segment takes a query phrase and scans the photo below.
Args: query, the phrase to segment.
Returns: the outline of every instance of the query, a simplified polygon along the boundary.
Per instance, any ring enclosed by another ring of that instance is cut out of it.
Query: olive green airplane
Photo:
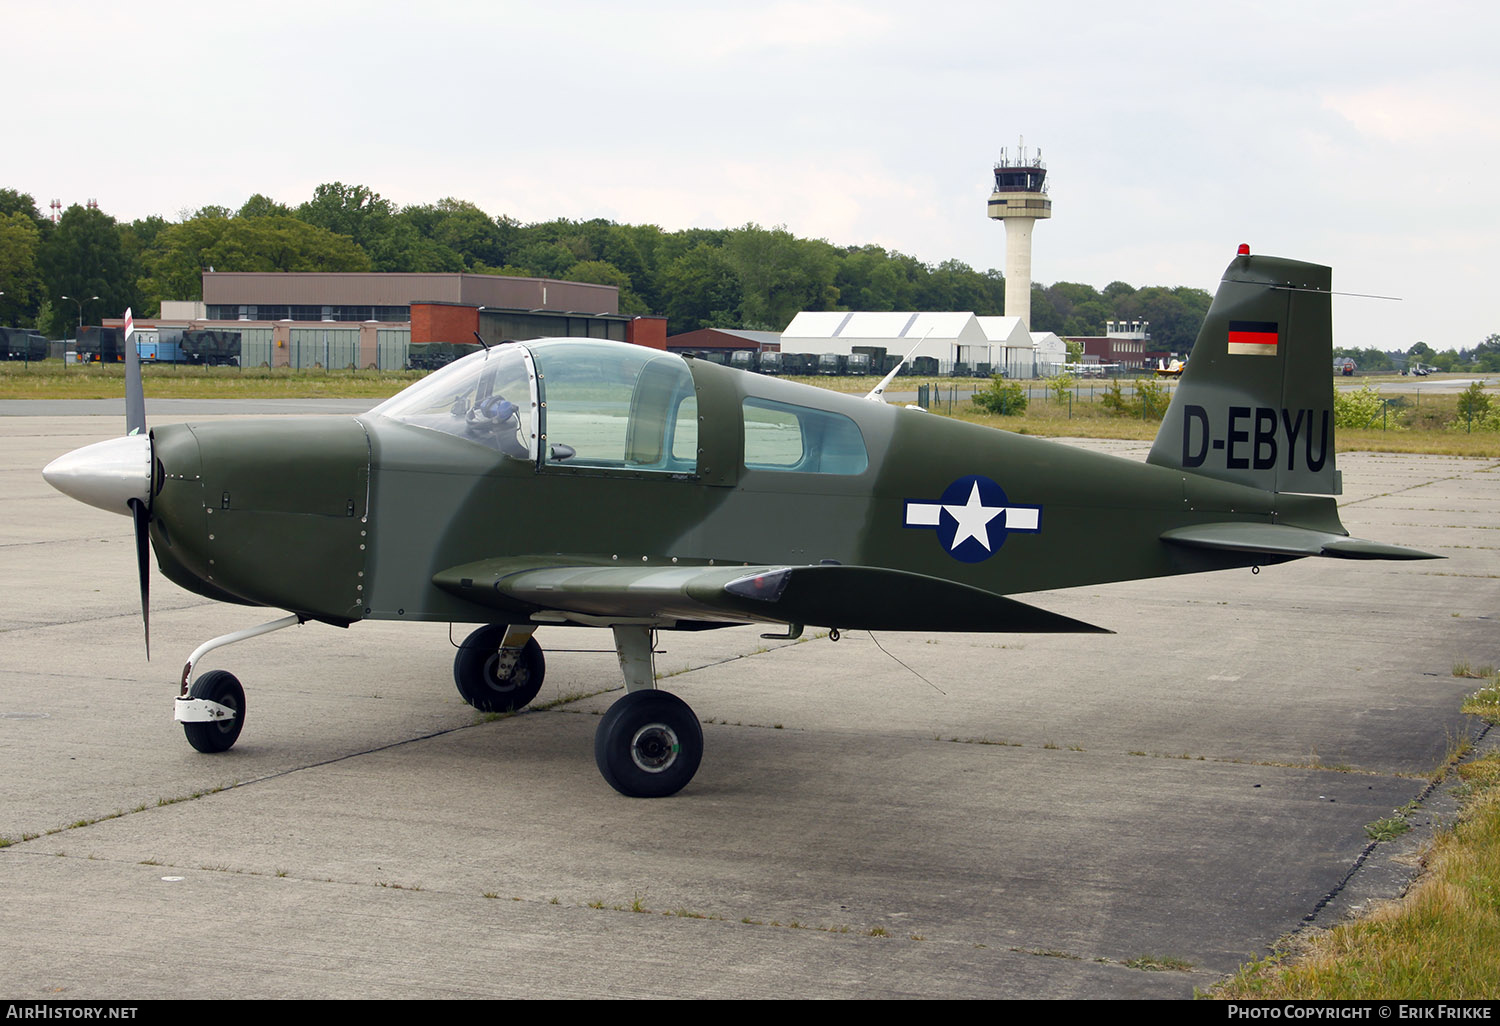
[[[478,710],[521,709],[539,693],[545,671],[536,629],[567,624],[611,628],[626,689],[597,726],[594,757],[606,781],[626,796],[671,796],[692,780],[704,751],[700,723],[685,702],[655,685],[654,632],[772,623],[794,638],[806,627],[929,632],[1095,632],[1101,629],[1005,596],[1067,587],[1270,564],[1308,556],[1366,559],[1435,559],[1422,551],[1348,537],[1336,511],[1329,268],[1250,254],[1244,246],[1227,269],[1146,465],[883,403],[878,388],[865,400],[631,345],[592,339],[545,339],[491,346],[450,364],[363,415],[146,426],[138,359],[127,345],[127,436],[82,448],[49,464],[44,477],[70,497],[133,517],[149,656],[149,552],[169,581],[215,600],[287,610],[287,617],[208,641],[188,657],[174,713],[195,749],[217,753],[233,746],[246,720],[245,691],[228,671],[193,672],[205,655],[222,646],[307,620],[347,627],[365,618],[479,624],[458,649],[453,670],[459,693]],[[1099,541],[1082,553],[1079,536]]]

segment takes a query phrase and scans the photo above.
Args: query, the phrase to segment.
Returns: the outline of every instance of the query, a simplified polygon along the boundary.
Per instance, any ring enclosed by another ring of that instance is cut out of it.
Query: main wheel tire
[[[246,712],[246,702],[244,690],[236,677],[227,671],[217,670],[207,672],[196,679],[189,691],[189,698],[208,700],[234,710],[235,714],[232,718],[205,722],[184,722],[183,726],[187,740],[197,751],[210,754],[226,751],[234,745],[243,728]]]
[[[481,712],[507,712],[522,709],[537,696],[542,686],[545,672],[545,662],[541,648],[534,638],[528,639],[510,673],[504,677],[499,676],[500,646],[506,629],[504,625],[492,625],[477,629],[460,646],[454,660],[454,678],[458,691],[466,702]]]
[[[623,695],[603,716],[596,731],[595,746],[596,763],[605,780],[622,795],[645,798],[666,797],[677,793],[691,781],[701,762],[704,744],[701,726],[691,708],[677,696],[661,690],[643,690]]]

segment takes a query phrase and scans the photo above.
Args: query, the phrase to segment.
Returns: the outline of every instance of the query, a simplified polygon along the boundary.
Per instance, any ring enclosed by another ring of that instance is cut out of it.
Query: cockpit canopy
[[[549,466],[690,475],[698,473],[700,434],[699,405],[694,379],[683,357],[639,346],[593,339],[545,339],[496,346],[458,360],[373,409],[371,414],[465,439],[544,470]],[[747,472],[807,473],[844,476],[865,474],[870,464],[860,426],[847,414],[755,395],[744,395],[737,410],[728,404],[707,414],[723,418],[739,416],[735,462]]]
[[[497,346],[460,359],[371,410],[372,414],[460,437],[492,448],[513,459],[533,462],[689,474],[696,470],[698,432],[697,401],[692,378],[681,357],[642,347],[585,339],[546,339]]]

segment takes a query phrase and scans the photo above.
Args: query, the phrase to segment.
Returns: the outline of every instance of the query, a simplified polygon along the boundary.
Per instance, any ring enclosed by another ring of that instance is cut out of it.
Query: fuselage
[[[1171,527],[1231,521],[1282,523],[1341,533],[1332,500],[1264,491],[650,351],[631,393],[568,388],[569,341],[536,344],[529,443],[523,395],[521,442],[498,446],[493,434],[477,434],[473,413],[483,395],[446,407],[447,397],[427,404],[437,415],[381,406],[365,416],[173,425],[152,432],[157,471],[151,531],[162,570],[175,581],[212,597],[272,606],[340,624],[364,618],[486,622],[496,613],[435,585],[434,576],[452,567],[507,555],[624,565],[808,565],[826,562],[900,570],[1005,594],[1273,562],[1278,558],[1184,548],[1157,541]]]

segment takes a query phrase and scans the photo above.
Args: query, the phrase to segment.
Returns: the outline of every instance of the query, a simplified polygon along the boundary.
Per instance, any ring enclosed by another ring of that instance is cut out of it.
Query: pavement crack
[[[656,673],[656,679],[664,679],[734,662],[739,660],[761,655],[802,644],[812,640],[817,640],[827,635],[820,631],[817,635],[801,638],[786,644],[761,646],[750,652],[735,654],[695,665],[690,664],[677,670]]]
[[[34,623],[23,623],[12,626],[0,627],[0,634],[97,623],[125,618],[133,619],[139,616],[139,611],[133,608],[123,612],[118,611],[66,620],[52,620]],[[214,605],[210,600],[204,600],[182,605],[153,605],[152,612],[159,616],[163,614],[202,608]]]
[[[122,809],[37,832],[25,832],[18,838],[0,837],[0,849],[117,819],[174,805],[192,802],[218,794],[294,775],[306,771],[333,765],[353,759],[440,737],[447,734],[482,726],[484,721],[441,729],[425,734],[288,768],[174,797],[160,797],[153,803],[143,803],[127,810]]]
[[[1372,838],[1364,846],[1341,879],[1315,904],[1289,936],[1293,936],[1315,926],[1319,914],[1342,894],[1362,867],[1366,865],[1383,841]],[[1490,732],[1492,726],[1486,722],[1472,738],[1472,743],[1466,751],[1449,759],[1432,774],[1426,785],[1405,807],[1408,811],[1402,815],[1407,818],[1424,804],[1440,786],[1448,781],[1454,766],[1470,757],[1480,743]]]
[[[1436,484],[1462,479],[1465,474],[1453,474],[1443,477],[1437,477],[1399,489],[1370,495],[1363,498],[1340,503],[1341,509],[1380,499],[1409,492]]]
[[[1051,958],[1069,961],[1087,961],[1097,964],[1118,966],[1140,972],[1170,972],[1204,974],[1204,970],[1185,960],[1173,957],[1155,956],[1139,956],[1123,960],[1104,956],[1089,957],[1072,952],[1057,949],[1014,946],[1008,949],[1014,953],[1044,958]],[[1208,973],[1215,978],[1220,974]]]
[[[279,770],[232,784],[219,789],[225,791],[249,786],[295,775],[306,771],[325,767],[369,755],[392,750],[408,745],[434,739],[452,733],[475,728],[485,724],[481,721],[441,729],[425,734],[399,740],[297,766]]]

